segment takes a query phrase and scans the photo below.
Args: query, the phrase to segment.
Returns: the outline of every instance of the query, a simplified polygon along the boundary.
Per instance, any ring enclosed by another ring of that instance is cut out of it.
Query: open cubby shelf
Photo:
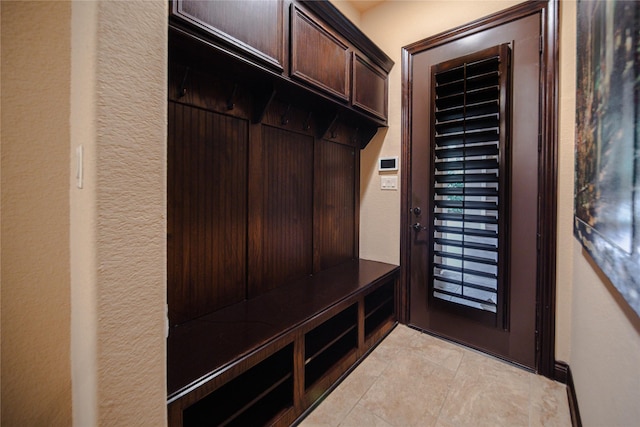
[[[352,332],[356,332],[354,342],[357,347],[357,305],[354,304],[312,330],[305,335],[305,364],[309,363],[319,355],[324,352],[329,348],[337,344],[337,342]]]
[[[312,330],[305,335],[305,389],[309,388],[334,367],[340,365],[340,361],[356,351],[358,347],[357,312],[357,305],[354,304]]]
[[[169,425],[189,427],[201,426],[290,425],[360,360],[395,326],[395,296],[399,270],[397,266],[372,261],[354,260],[247,301],[224,309],[172,329],[168,341]]]
[[[395,296],[393,283],[387,283],[367,295],[364,300],[365,310],[365,337],[368,338],[386,321],[395,317]]]
[[[281,410],[293,406],[293,384],[292,377],[293,345],[291,344],[227,383],[215,391],[188,408],[184,412],[184,426],[189,427],[219,425],[246,425],[241,421],[249,418],[267,422]]]

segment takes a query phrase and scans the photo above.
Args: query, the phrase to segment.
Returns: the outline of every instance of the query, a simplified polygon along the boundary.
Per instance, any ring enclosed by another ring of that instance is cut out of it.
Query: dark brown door
[[[539,156],[541,68],[541,13],[534,13],[448,42],[440,41],[413,53],[409,63],[410,89],[410,140],[407,223],[408,271],[408,324],[482,350],[530,368],[536,368],[536,290],[537,282],[539,203]]]

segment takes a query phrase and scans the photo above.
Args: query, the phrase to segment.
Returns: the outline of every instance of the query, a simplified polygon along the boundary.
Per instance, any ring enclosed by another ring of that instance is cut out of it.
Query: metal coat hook
[[[284,113],[281,117],[281,124],[284,125],[288,124],[289,120],[288,119],[288,115],[291,105],[289,104],[286,109]]]
[[[236,94],[238,85],[236,84],[235,83],[232,91],[231,94],[227,100],[226,105],[227,110],[233,110],[235,105],[234,103],[234,99]]]
[[[312,113],[313,112],[309,112],[307,117],[303,126],[304,130],[309,130],[311,126],[310,121],[311,123]]]
[[[181,84],[179,88],[178,95],[177,93],[178,98],[181,98],[185,96],[187,92],[186,85],[186,83],[190,69],[189,67],[186,67],[184,76],[182,80]]]

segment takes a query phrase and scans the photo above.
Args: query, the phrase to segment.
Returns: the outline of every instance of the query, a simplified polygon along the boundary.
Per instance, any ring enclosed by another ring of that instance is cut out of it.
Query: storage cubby
[[[364,357],[395,326],[394,307],[373,308],[367,327],[375,332],[364,341],[364,296],[390,281],[398,282],[398,266],[359,259],[360,153],[381,126],[386,126],[387,80],[393,62],[328,1],[272,0],[253,2],[249,12],[238,14],[245,4],[195,0],[171,0],[169,12],[167,195],[167,296],[170,330],[167,340],[167,389],[168,423],[171,427],[231,425],[291,425]],[[306,51],[310,40],[318,49]]]
[[[183,413],[183,426],[189,427],[223,425],[228,426],[267,425],[286,409],[293,406],[293,343],[289,345],[270,356],[194,404],[185,409]]]
[[[319,379],[336,365],[341,359],[357,349],[358,341],[357,304],[353,304],[309,332],[305,336],[305,389],[310,387]]]
[[[397,266],[366,260],[353,260],[275,289],[255,298],[230,306],[186,324],[171,328],[168,340],[168,425],[173,427],[212,426],[218,425],[255,426],[266,425],[289,426],[336,384],[338,380],[358,363],[396,325],[394,303],[399,270]]]
[[[394,282],[392,281],[381,286],[376,290],[365,296],[365,339],[369,338],[385,321],[395,318],[395,289]]]

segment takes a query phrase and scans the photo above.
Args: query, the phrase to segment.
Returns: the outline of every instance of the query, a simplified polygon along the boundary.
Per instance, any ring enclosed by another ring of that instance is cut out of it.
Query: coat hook
[[[229,97],[226,104],[227,110],[233,110],[235,105],[234,103],[234,99],[236,94],[238,85],[236,84],[234,84],[234,86],[230,96]]]
[[[313,112],[309,112],[307,117],[303,126],[304,130],[309,130],[311,126],[310,121],[311,123],[312,113]]]
[[[289,104],[286,109],[284,113],[281,117],[281,124],[283,125],[287,125],[289,121],[287,115],[288,117],[288,115],[291,105]]]
[[[177,95],[178,98],[181,98],[185,96],[187,92],[186,85],[186,83],[190,69],[189,67],[186,67],[184,76]]]

